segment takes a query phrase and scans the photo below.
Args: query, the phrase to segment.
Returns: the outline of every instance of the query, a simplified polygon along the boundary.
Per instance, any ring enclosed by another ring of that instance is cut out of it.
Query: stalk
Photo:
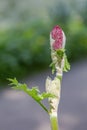
[[[59,130],[58,125],[57,113],[51,113],[50,116],[51,130]]]
[[[54,79],[51,79],[49,76],[46,80],[46,92],[55,95],[55,97],[53,98],[48,98],[49,103],[50,107],[50,114],[49,114],[50,116],[51,130],[59,130],[58,125],[58,121],[57,116],[58,106],[60,101],[61,87],[61,82],[63,75],[63,71],[68,71],[70,68],[70,66],[69,66],[65,52],[65,43],[66,39],[65,35],[63,31],[59,26],[55,26],[51,32],[50,35],[50,40],[51,50],[51,54],[52,62],[50,66],[52,67],[52,73],[56,72],[55,73],[55,75]]]

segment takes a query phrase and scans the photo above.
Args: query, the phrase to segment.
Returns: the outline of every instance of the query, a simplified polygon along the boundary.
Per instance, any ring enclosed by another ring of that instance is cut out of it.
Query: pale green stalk
[[[59,30],[61,29],[57,30],[59,29],[57,28],[55,28],[50,35],[50,39],[51,51],[51,55],[52,61],[51,65],[52,69],[52,73],[56,72],[56,75],[53,80],[49,77],[47,78],[46,83],[46,90],[47,94],[48,92],[55,95],[55,97],[53,98],[48,98],[48,99],[50,106],[50,114],[49,114],[50,116],[51,130],[59,130],[58,125],[58,114],[57,116],[59,102],[60,100],[61,86],[61,82],[63,74],[63,71],[65,59],[64,56],[65,58],[65,49],[64,51],[65,43],[65,35],[62,30],[63,37],[62,42],[62,47],[60,50],[58,47],[56,51],[53,47],[54,43],[56,44],[55,42],[55,38],[57,34],[58,36],[58,31],[61,31]],[[54,35],[54,40],[53,38]],[[56,45],[55,47],[57,47]]]
[[[56,114],[52,115],[54,114],[50,114],[50,120],[51,126],[51,130],[59,130],[58,126],[58,122],[57,113]]]

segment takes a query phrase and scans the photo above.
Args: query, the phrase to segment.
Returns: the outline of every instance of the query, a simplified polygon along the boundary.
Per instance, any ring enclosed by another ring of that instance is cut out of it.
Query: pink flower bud
[[[58,25],[54,27],[50,34],[50,38],[51,48],[54,50],[56,50],[64,48],[65,44],[65,35],[62,29],[61,29]]]

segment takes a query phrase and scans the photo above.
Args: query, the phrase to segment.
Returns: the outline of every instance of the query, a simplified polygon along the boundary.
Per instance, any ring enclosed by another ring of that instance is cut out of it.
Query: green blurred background
[[[83,59],[83,58],[87,58],[87,0],[65,0],[67,1],[62,0],[58,1],[58,0],[46,0],[42,1],[26,0],[23,1],[19,0],[0,0],[0,84],[6,82],[6,78],[13,77],[22,78],[32,73],[43,69],[48,67],[51,61],[50,53],[49,34],[52,28],[57,24],[61,26],[65,33],[67,38],[66,50],[69,61],[72,62]]]

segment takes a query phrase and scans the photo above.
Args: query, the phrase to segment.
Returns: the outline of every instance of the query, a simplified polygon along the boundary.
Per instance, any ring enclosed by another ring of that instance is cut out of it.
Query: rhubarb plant
[[[61,88],[61,83],[63,76],[63,71],[68,72],[66,71],[70,70],[70,65],[67,59],[66,53],[65,50],[65,46],[66,38],[64,33],[62,29],[58,26],[58,25],[54,27],[50,33],[50,44],[51,52],[52,64],[51,62],[50,66],[52,69],[52,74],[56,73],[55,74],[54,79],[52,79],[48,76],[45,83],[46,92],[41,93],[39,89],[37,88],[39,87],[33,87],[30,89],[25,83],[23,84],[19,83],[16,78],[12,79],[7,79],[10,81],[10,85],[15,89],[20,90],[24,92],[33,98],[42,108],[46,111],[50,118],[51,130],[59,130],[58,121],[58,108],[60,100]],[[49,108],[48,108],[43,104],[42,100],[46,99],[47,97],[48,99]]]

